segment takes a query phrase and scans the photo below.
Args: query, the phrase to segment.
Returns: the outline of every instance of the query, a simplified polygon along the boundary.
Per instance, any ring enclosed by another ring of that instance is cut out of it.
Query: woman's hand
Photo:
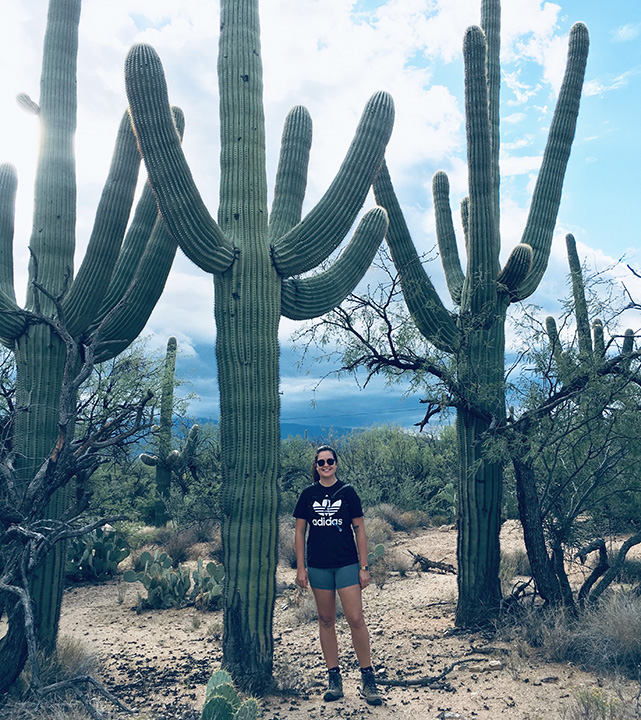
[[[296,578],[296,584],[300,587],[305,589],[309,587],[308,573],[306,568],[304,567],[302,568],[298,568]]]
[[[359,581],[361,589],[365,589],[369,585],[371,581],[371,576],[369,570],[359,569]]]

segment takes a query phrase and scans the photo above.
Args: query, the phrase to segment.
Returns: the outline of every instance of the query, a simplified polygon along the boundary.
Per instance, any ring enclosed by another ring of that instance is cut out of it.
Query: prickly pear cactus
[[[162,216],[184,252],[202,269],[213,274],[222,457],[223,550],[225,571],[225,624],[223,642],[224,663],[244,689],[265,690],[272,684],[273,639],[272,634],[278,525],[277,480],[280,444],[278,327],[281,315],[294,319],[307,319],[323,314],[342,301],[362,277],[386,231],[387,213],[378,207],[366,213],[347,248],[330,268],[313,276],[299,277],[321,264],[343,240],[361,208],[381,163],[394,120],[391,97],[379,92],[367,104],[353,142],[337,176],[318,204],[301,220],[311,139],[311,121],[305,108],[293,108],[285,123],[271,214],[268,210],[258,0],[221,0],[218,71],[220,94],[221,148],[221,177],[217,221],[210,215],[194,183],[171,120],[163,70],[158,56],[149,46],[134,46],[126,62],[126,85],[137,139]]]
[[[502,463],[485,456],[482,439],[492,426],[503,421],[505,414],[504,357],[506,312],[510,303],[527,298],[536,290],[547,265],[561,194],[564,175],[574,135],[588,50],[587,28],[578,22],[570,32],[567,66],[521,242],[514,248],[503,269],[499,265],[499,73],[500,0],[482,0],[481,27],[469,28],[464,38],[465,88],[469,195],[462,209],[467,261],[464,273],[459,258],[449,200],[449,182],[444,172],[437,173],[432,181],[438,242],[449,292],[458,312],[449,313],[424,270],[413,244],[386,169],[379,174],[374,187],[378,203],[387,209],[390,221],[387,239],[409,309],[421,333],[437,347],[451,356],[454,368],[450,388],[456,409],[460,465],[458,492],[458,600],[456,623],[465,627],[485,623],[500,605],[499,560],[499,535],[502,486]]]

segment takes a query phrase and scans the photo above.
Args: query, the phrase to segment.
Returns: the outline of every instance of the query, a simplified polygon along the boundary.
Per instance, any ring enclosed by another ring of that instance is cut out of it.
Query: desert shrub
[[[574,695],[571,703],[564,711],[562,720],[632,720],[639,717],[630,700],[614,697],[607,693],[602,688],[597,687],[578,690]]]
[[[182,530],[177,529],[169,534],[168,538],[163,544],[164,549],[173,561],[173,567],[177,567],[180,564],[184,564],[187,560],[191,559],[191,549],[196,543],[196,534],[192,529]]]
[[[397,549],[393,549],[388,553],[386,550],[386,559],[389,565],[391,571],[398,572],[401,577],[405,577],[413,565],[413,560],[407,552],[402,552]]]
[[[523,642],[522,650],[526,652],[525,647],[534,648],[539,657],[554,662],[570,662],[589,670],[604,672],[627,672],[636,675],[641,664],[641,600],[635,593],[619,591],[611,593],[600,602],[581,611],[578,618],[562,609],[532,608],[521,612],[504,624],[503,629],[511,639]]]
[[[393,537],[394,532],[392,527],[387,520],[380,517],[371,517],[369,510],[365,517],[365,528],[367,537],[370,545],[372,546],[387,541]]]
[[[295,522],[294,518],[286,516],[287,517],[281,517],[279,525],[279,562],[286,567],[294,569],[297,567],[296,558],[294,538],[294,530]]]
[[[583,614],[574,634],[573,649],[582,665],[596,669],[605,667],[611,670],[623,670],[637,672],[641,664],[641,600],[635,593],[613,592],[596,606],[588,608]]]
[[[516,550],[509,552],[502,552],[500,562],[499,577],[504,588],[511,585],[513,583],[515,576],[531,576],[531,571],[529,561],[527,554],[524,550]]]
[[[28,664],[20,678],[0,707],[0,720],[40,720],[45,717],[49,720],[87,720],[87,711],[72,688],[66,686],[37,699],[32,699],[25,691],[32,681]],[[100,657],[79,640],[66,636],[62,636],[58,639],[56,652],[53,656],[40,658],[41,679],[46,686],[64,682],[77,677],[95,676],[100,671],[101,665]],[[99,706],[101,702],[95,702],[91,692],[89,696],[95,706]],[[80,691],[84,691],[87,686],[79,686]]]
[[[633,585],[641,585],[641,560],[626,558],[620,571],[619,578],[621,583]]]

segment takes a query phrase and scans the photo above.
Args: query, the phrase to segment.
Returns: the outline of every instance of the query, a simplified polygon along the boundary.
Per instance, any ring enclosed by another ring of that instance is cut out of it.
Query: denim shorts
[[[308,567],[308,574],[309,582],[312,588],[324,590],[330,590],[341,589],[360,584],[359,577],[360,564],[356,563],[351,565],[335,568],[318,568]]]

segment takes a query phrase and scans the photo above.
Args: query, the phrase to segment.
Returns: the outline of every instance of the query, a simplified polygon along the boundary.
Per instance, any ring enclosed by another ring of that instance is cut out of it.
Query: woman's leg
[[[370,640],[368,630],[364,618],[362,607],[362,591],[360,585],[354,585],[338,590],[346,620],[350,627],[353,645],[361,668],[371,666]]]
[[[316,603],[318,612],[319,626],[319,634],[322,652],[328,669],[338,667],[338,647],[335,627],[336,613],[336,608],[335,591],[322,589],[312,588]]]

